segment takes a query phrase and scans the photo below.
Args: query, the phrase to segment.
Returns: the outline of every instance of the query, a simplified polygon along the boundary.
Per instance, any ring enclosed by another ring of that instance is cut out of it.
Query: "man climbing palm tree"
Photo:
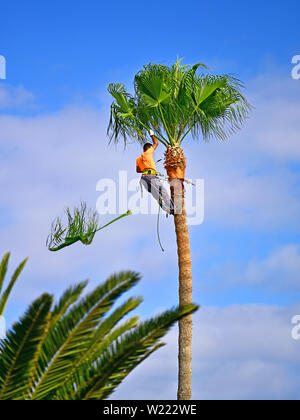
[[[163,186],[159,178],[157,177],[158,173],[156,170],[156,166],[155,162],[153,158],[153,154],[158,145],[158,141],[154,135],[154,132],[150,129],[149,134],[153,141],[153,144],[149,143],[144,144],[143,148],[143,152],[136,160],[136,169],[137,173],[142,173],[141,185],[149,192],[151,193],[154,198],[158,202],[161,207],[166,213],[174,215],[174,205],[167,192]]]
[[[145,135],[150,129],[154,131],[156,138],[166,147],[164,164],[170,185],[171,195],[175,208],[174,221],[177,247],[179,274],[179,304],[184,305],[192,302],[192,270],[189,235],[185,205],[184,188],[186,160],[182,146],[185,139],[192,138],[201,138],[206,141],[213,137],[220,140],[225,140],[232,134],[241,128],[249,113],[251,107],[247,100],[242,93],[243,85],[241,81],[230,75],[222,75],[206,74],[208,69],[204,64],[198,63],[192,66],[182,65],[181,60],[177,60],[171,67],[158,64],[147,64],[134,77],[134,95],[130,94],[121,83],[111,83],[108,89],[114,100],[111,106],[111,113],[108,130],[111,140],[116,142],[123,141],[126,145],[128,137],[144,143]],[[192,316],[188,315],[179,322],[178,383],[178,391],[177,396],[179,400],[191,400],[192,393]],[[201,74],[196,73],[202,69]]]

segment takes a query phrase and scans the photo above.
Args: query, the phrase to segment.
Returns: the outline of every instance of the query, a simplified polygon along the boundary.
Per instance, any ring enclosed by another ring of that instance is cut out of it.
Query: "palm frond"
[[[1,293],[0,295],[0,317],[3,315],[9,296],[17,280],[26,264],[28,260],[28,258],[26,258],[17,268],[13,274],[11,279],[7,287],[1,296]],[[8,264],[10,256],[10,253],[6,253],[3,258],[0,264],[0,292],[1,292],[4,282],[6,273],[7,273]]]
[[[67,227],[64,227],[62,222],[59,217],[52,223],[51,232],[48,236],[46,243],[49,250],[55,252],[71,245],[79,241],[86,245],[90,245],[92,242],[96,233],[113,223],[132,213],[129,211],[114,219],[103,226],[99,227],[99,217],[96,211],[91,210],[87,211],[86,203],[82,202],[80,207],[75,207],[72,214],[69,208],[65,210],[67,217],[68,223]]]
[[[8,332],[5,339],[0,342],[0,400],[25,399],[30,393],[30,386],[32,382],[33,372],[36,366],[36,360],[38,356],[42,340],[47,332],[50,315],[50,310],[53,298],[50,295],[44,294],[31,305],[25,314]]]
[[[9,252],[4,255],[0,264],[0,294],[1,292],[5,278],[6,273],[7,273],[8,264],[10,256],[10,254]]]
[[[82,371],[80,378],[84,378],[80,383],[76,383],[76,390],[71,397],[71,399],[89,400],[94,399],[103,399],[104,395],[107,397],[133,369],[144,359],[146,354],[150,355],[152,350],[158,344],[158,340],[166,333],[177,320],[195,311],[198,307],[195,305],[189,305],[183,308],[178,308],[164,313],[156,317],[142,323],[131,332],[126,333],[122,338],[114,342],[109,348],[98,360],[96,365]]]
[[[151,347],[149,351],[145,351],[143,355],[142,355],[133,362],[131,364],[129,368],[123,370],[123,372],[119,373],[114,378],[114,379],[113,383],[111,383],[103,387],[101,391],[101,396],[99,396],[95,399],[102,400],[104,400],[108,398],[129,374],[133,370],[145,360],[155,352],[166,345],[165,343],[161,342],[159,342],[159,343]]]
[[[5,339],[0,340],[0,399],[29,400],[49,400],[103,399],[108,397],[123,380],[135,367],[163,345],[160,340],[163,336],[177,320],[197,309],[195,304],[165,312],[164,314],[138,324],[138,316],[123,320],[131,311],[135,310],[142,300],[138,297],[133,297],[126,300],[118,307],[110,312],[116,300],[140,281],[140,275],[129,270],[110,276],[107,280],[85,296],[80,297],[88,282],[82,282],[66,290],[56,304],[52,305],[53,299],[48,293],[34,301],[21,319],[10,328]]]
[[[197,138],[201,137],[206,141],[213,137],[217,139],[225,140],[230,135],[239,130],[248,116],[251,106],[241,92],[244,87],[240,80],[230,75],[196,74],[199,69],[208,70],[207,66],[201,62],[192,66],[182,65],[179,59],[171,67],[157,64],[149,64],[136,74],[134,81],[135,95],[128,95],[123,85],[115,84],[115,91],[109,88],[109,92],[114,98],[109,126],[110,137],[116,142],[124,140],[125,146],[129,138],[143,142],[148,130],[152,129],[157,135],[158,140],[166,146],[180,144],[187,135],[191,133],[192,137]],[[116,88],[121,91],[116,95]],[[123,95],[121,100],[118,95]]]
[[[116,299],[129,289],[140,280],[140,276],[136,273],[132,272],[122,272],[117,275],[111,276],[107,281],[85,297],[77,304],[72,307],[69,312],[56,323],[50,330],[48,338],[45,342],[43,348],[43,352],[39,361],[39,370],[41,373],[32,398],[35,399],[43,399],[48,392],[53,391],[57,386],[57,384],[63,382],[68,372],[72,367],[74,363],[89,346],[89,338],[94,334],[94,330],[104,316],[111,308]]]
[[[78,370],[85,367],[98,359],[98,358],[109,346],[113,342],[126,332],[136,326],[139,318],[136,316],[128,320],[119,327],[113,329],[120,321],[123,317],[133,310],[142,302],[142,298],[129,298],[124,304],[119,307],[108,317],[104,320],[94,332],[86,346],[86,348],[82,350],[72,365],[64,379],[55,395],[62,397],[64,394],[64,399],[71,392],[76,376],[78,376]]]
[[[65,314],[72,304],[76,302],[79,298],[86,287],[88,283],[87,279],[86,281],[80,283],[76,285],[69,287],[63,294],[56,305],[54,307],[52,311],[52,316],[51,323],[54,324]]]
[[[6,289],[0,298],[0,316],[3,315],[9,296],[17,280],[26,264],[28,260],[28,258],[26,258],[17,268],[14,273]]]
[[[137,141],[144,142],[146,137],[146,133],[149,129],[138,117],[136,111],[136,105],[134,99],[125,89],[124,85],[115,83],[111,83],[108,88],[108,92],[114,97],[115,101],[111,106],[111,112],[110,119],[107,131],[111,141],[117,142],[119,137],[123,138],[125,147],[129,137],[135,138]]]
[[[143,101],[146,107],[157,107],[161,104],[168,102],[171,94],[167,90],[167,86],[165,82],[167,68],[163,66],[151,65],[153,66],[145,66],[144,70],[139,73],[135,76],[135,89],[138,93]]]

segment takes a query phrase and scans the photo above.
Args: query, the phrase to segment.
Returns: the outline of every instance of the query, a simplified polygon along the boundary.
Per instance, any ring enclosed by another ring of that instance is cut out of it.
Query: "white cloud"
[[[46,272],[48,277],[53,276],[59,284],[63,275],[70,276],[83,272],[82,277],[97,273],[95,261],[101,260],[101,275],[108,274],[114,260],[111,249],[118,255],[117,264],[112,265],[116,268],[135,267],[151,277],[162,278],[176,263],[174,233],[170,220],[162,222],[162,240],[168,252],[162,255],[158,248],[155,227],[155,217],[139,216],[131,217],[106,231],[100,232],[92,247],[85,247],[80,244],[59,254],[49,254],[44,245],[53,218],[62,212],[66,205],[78,204],[81,199],[86,200],[91,207],[95,205],[98,194],[94,189],[99,178],[112,178],[118,180],[118,169],[129,169],[129,178],[135,178],[134,166],[135,158],[140,150],[139,145],[132,145],[128,149],[108,147],[105,133],[107,121],[104,115],[92,108],[70,107],[59,112],[31,117],[21,117],[5,115],[0,116],[0,183],[2,192],[1,207],[9,217],[0,224],[2,253],[11,248],[17,262],[27,254],[32,257],[29,265],[31,276],[35,278]],[[205,178],[205,217],[204,224],[191,229],[192,238],[196,238],[200,229],[205,229],[206,223],[226,227],[276,231],[291,228],[298,230],[300,203],[297,184],[299,175],[290,171],[284,162],[276,162],[266,168],[264,164],[270,151],[267,146],[264,151],[257,147],[258,138],[262,129],[275,129],[282,126],[282,121],[278,118],[264,125],[259,116],[270,113],[270,99],[258,96],[259,108],[249,122],[252,126],[250,133],[247,127],[225,144],[213,142],[209,144],[185,143],[188,162],[187,176]],[[45,284],[29,282],[28,295],[34,290],[38,292],[50,284],[50,280]],[[149,259],[149,254],[153,254],[154,248],[156,267]],[[294,148],[288,155],[295,155]],[[84,272],[84,267],[89,267],[89,271]],[[271,80],[265,86],[273,85]],[[274,109],[279,113],[279,105]]]
[[[145,277],[140,288],[142,295],[151,286],[156,296],[151,305],[158,299],[175,279],[177,261],[174,232],[170,219],[163,222],[161,235],[167,252],[162,255],[156,242],[155,217],[145,216],[133,216],[98,234],[93,245],[87,248],[80,244],[53,255],[44,246],[52,219],[68,205],[78,204],[82,198],[94,207],[98,194],[95,189],[98,180],[105,177],[117,179],[119,169],[129,169],[129,177],[135,178],[135,158],[141,149],[136,144],[125,151],[121,148],[107,147],[104,116],[92,108],[71,107],[58,112],[34,117],[20,117],[5,115],[0,116],[0,160],[1,214],[3,218],[0,224],[1,254],[10,249],[12,253],[11,267],[15,267],[28,253],[31,258],[10,303],[8,321],[14,320],[21,307],[46,290],[54,293],[61,292],[67,283],[81,280],[88,276],[95,282],[103,281],[111,272],[129,268],[142,272]],[[299,163],[299,145],[297,141],[299,109],[292,94],[285,97],[272,88],[272,80],[265,80],[265,92],[271,92],[269,97],[263,95],[261,87],[254,93],[256,110],[246,128],[225,144],[213,142],[209,144],[185,143],[188,162],[187,177],[205,178],[205,220],[203,225],[190,229],[195,244],[200,231],[211,224],[220,230],[227,227],[260,233],[267,231],[273,233],[299,229],[299,173],[289,169],[289,162]],[[295,396],[295,391],[288,367],[288,363],[299,369],[298,343],[289,341],[289,321],[284,309],[259,306],[245,306],[224,308],[203,308],[195,318],[194,363],[195,398],[249,398],[263,395],[272,398]],[[173,331],[168,338],[169,346],[154,356],[132,376],[145,388],[137,387],[130,377],[119,391],[127,398],[173,398],[176,392],[177,333]],[[239,262],[227,266],[228,279],[241,272],[249,284],[270,284],[275,274],[286,280],[291,291],[297,288],[296,274],[299,269],[299,252],[294,245],[279,248],[266,258],[258,257],[241,266]],[[7,107],[27,103],[26,94],[8,96],[6,92],[1,102]],[[211,274],[214,281],[220,279],[226,283],[223,272],[217,270]],[[165,306],[171,306],[176,302],[169,298]],[[286,127],[286,141],[281,142]],[[194,269],[199,269],[195,260]],[[145,294],[146,303],[150,296]]]
[[[292,80],[281,80],[266,76],[250,83],[251,91],[247,93],[251,102],[255,107],[251,116],[242,130],[233,136],[225,143],[213,141],[207,144],[200,142],[187,142],[184,146],[186,150],[188,167],[186,176],[196,178],[205,178],[205,222],[221,225],[223,227],[245,227],[262,231],[285,230],[290,227],[294,230],[299,230],[300,226],[299,222],[300,204],[299,184],[300,176],[299,170],[300,156],[299,123],[300,103],[299,104],[300,84]],[[297,165],[292,170],[290,164]]]
[[[203,278],[200,288],[202,293],[205,291],[210,293],[214,293],[239,287],[247,287],[261,294],[262,291],[279,295],[295,292],[299,292],[300,288],[299,276],[300,268],[300,253],[299,246],[295,244],[288,244],[276,248],[269,252],[265,258],[257,255],[245,262],[239,261],[229,258],[224,262],[216,262],[200,273]]]
[[[72,107],[58,113],[28,118],[0,116],[0,185],[3,192],[1,206],[7,216],[7,221],[0,224],[1,238],[1,254],[10,249],[12,253],[12,266],[17,265],[20,260],[29,254],[30,260],[24,274],[25,289],[17,287],[15,295],[17,302],[27,302],[36,295],[46,290],[50,292],[62,290],[68,280],[79,281],[89,275],[94,281],[102,281],[113,271],[130,268],[154,277],[155,270],[160,270],[155,279],[160,279],[168,272],[168,261],[176,262],[173,227],[171,237],[164,234],[169,230],[171,219],[166,220],[162,219],[162,239],[167,249],[175,251],[166,253],[163,257],[158,245],[156,235],[156,216],[131,216],[98,233],[92,245],[88,247],[78,244],[61,252],[53,254],[46,249],[45,242],[53,219],[58,215],[62,215],[65,207],[79,204],[80,200],[86,200],[89,207],[95,207],[99,194],[96,190],[96,183],[101,178],[112,178],[118,182],[118,169],[129,169],[128,180],[135,177],[135,157],[140,151],[138,144],[124,152],[122,145],[117,151],[113,146],[108,147],[104,129],[105,124],[100,113],[92,109]],[[113,216],[100,217],[101,224],[110,220]],[[149,257],[150,253],[156,260],[155,267]]]
[[[255,103],[255,120],[250,121],[248,132],[248,139],[253,141],[255,150],[259,153],[276,161],[281,162],[289,161],[294,162],[299,162],[300,158],[300,147],[298,118],[300,110],[299,96],[300,94],[300,84],[289,78],[266,76],[257,77],[250,85],[250,89],[254,90],[253,99]]]
[[[12,109],[23,107],[33,106],[34,102],[34,95],[22,86],[17,86],[17,87],[6,84],[0,84],[0,110]]]
[[[299,247],[296,245],[289,245],[282,247],[274,252],[266,258],[261,260],[253,260],[249,262],[246,268],[245,274],[241,280],[247,284],[254,286],[262,285],[270,288],[277,289],[280,291],[284,290],[299,289],[300,287],[299,277],[300,267],[300,256]]]

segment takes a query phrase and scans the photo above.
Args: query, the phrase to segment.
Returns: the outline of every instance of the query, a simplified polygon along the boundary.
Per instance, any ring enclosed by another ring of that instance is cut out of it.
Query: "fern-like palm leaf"
[[[80,241],[85,245],[90,245],[92,242],[96,233],[115,222],[131,214],[131,212],[129,211],[114,219],[103,226],[99,227],[99,218],[97,212],[91,210],[87,211],[86,203],[82,202],[80,207],[74,207],[73,214],[69,208],[65,210],[68,222],[67,227],[64,227],[62,222],[59,217],[52,223],[51,232],[48,236],[46,243],[49,250],[54,252],[62,249]]]
[[[106,281],[81,298],[87,282],[80,283],[67,289],[55,305],[51,296],[44,294],[31,305],[23,317],[11,327],[4,340],[0,340],[0,399],[29,400],[57,400],[106,399],[122,381],[135,367],[163,345],[160,340],[176,321],[197,309],[195,305],[174,309],[154,318],[139,324],[137,315],[123,320],[131,311],[135,310],[142,300],[140,297],[129,298],[113,310],[114,302],[140,281],[140,275],[130,271],[125,271],[109,277]],[[0,267],[0,272],[5,272],[5,260],[4,266]]]

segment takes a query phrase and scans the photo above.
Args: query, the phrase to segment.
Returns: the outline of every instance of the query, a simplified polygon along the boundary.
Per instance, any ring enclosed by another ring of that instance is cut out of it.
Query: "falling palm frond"
[[[103,226],[99,227],[99,217],[96,211],[91,210],[87,211],[86,203],[82,202],[80,207],[75,207],[72,214],[69,208],[65,210],[67,217],[68,223],[67,227],[64,227],[60,218],[59,217],[52,223],[51,230],[46,243],[50,251],[57,251],[80,241],[85,245],[90,245],[92,242],[96,233],[113,223],[131,214],[131,212],[129,211],[114,219]]]

